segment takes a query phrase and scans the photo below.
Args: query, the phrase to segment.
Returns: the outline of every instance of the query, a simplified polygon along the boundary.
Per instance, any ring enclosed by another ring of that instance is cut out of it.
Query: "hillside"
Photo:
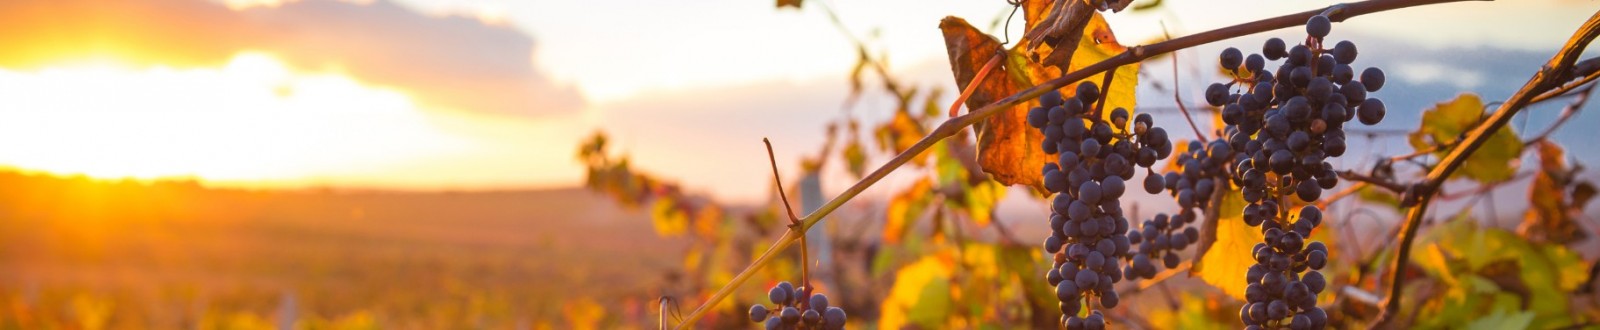
[[[466,320],[481,326],[563,326],[568,319],[601,312],[588,303],[606,303],[603,314],[637,314],[651,307],[669,270],[676,267],[682,243],[656,237],[645,215],[624,210],[601,197],[580,189],[529,191],[435,193],[217,190],[183,182],[139,183],[68,178],[0,172],[0,312],[1,328],[91,327],[101,323],[116,328],[253,327],[292,321],[306,327],[331,324],[391,328],[454,328]],[[625,315],[597,317],[608,320]]]

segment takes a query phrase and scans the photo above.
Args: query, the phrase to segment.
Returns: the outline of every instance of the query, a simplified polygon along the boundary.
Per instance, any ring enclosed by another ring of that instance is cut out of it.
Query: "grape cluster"
[[[1153,219],[1144,221],[1141,230],[1131,231],[1126,234],[1129,241],[1134,244],[1138,244],[1138,250],[1132,255],[1130,263],[1123,272],[1130,278],[1154,278],[1157,272],[1156,261],[1160,261],[1161,265],[1168,269],[1177,268],[1180,262],[1177,252],[1182,250],[1199,240],[1199,230],[1186,224],[1194,222],[1195,215],[1191,212],[1186,211],[1170,217],[1165,214],[1157,214]]]
[[[796,287],[785,281],[777,284],[769,290],[768,299],[777,306],[772,309],[760,303],[750,306],[749,317],[752,322],[763,323],[768,330],[783,329],[843,329],[846,319],[846,314],[842,308],[829,306],[828,298],[820,293],[807,294],[810,290]]]
[[[1027,122],[1044,133],[1043,152],[1057,156],[1056,162],[1046,163],[1042,173],[1045,188],[1056,196],[1052,199],[1050,221],[1052,233],[1044,242],[1045,252],[1054,255],[1055,262],[1046,275],[1048,283],[1055,287],[1064,326],[1068,329],[1102,329],[1105,325],[1104,315],[1092,308],[1087,317],[1078,316],[1088,302],[1097,300],[1103,308],[1116,308],[1120,299],[1112,286],[1125,276],[1121,262],[1130,256],[1129,224],[1123,213],[1119,199],[1127,191],[1126,182],[1134,176],[1136,166],[1147,168],[1170,154],[1172,147],[1163,129],[1153,126],[1153,119],[1147,113],[1130,118],[1127,109],[1115,108],[1105,119],[1099,112],[1104,106],[1100,91],[1092,82],[1079,83],[1074,97],[1065,98],[1057,91],[1049,91],[1040,97],[1041,106],[1030,110]]]
[[[1167,190],[1180,206],[1180,210],[1171,216],[1158,214],[1156,218],[1145,221],[1142,231],[1129,232],[1129,238],[1140,247],[1132,262],[1133,277],[1152,278],[1156,272],[1153,262],[1157,260],[1167,269],[1176,268],[1180,261],[1177,253],[1198,241],[1198,229],[1189,226],[1199,218],[1199,212],[1204,211],[1215,192],[1227,189],[1229,174],[1226,165],[1232,162],[1236,155],[1227,142],[1218,140],[1203,144],[1197,141],[1190,141],[1186,151],[1177,154],[1175,161],[1178,166],[1162,175],[1150,174],[1146,179],[1145,185],[1148,192],[1154,194]]]
[[[1306,243],[1311,231],[1322,222],[1321,212],[1315,205],[1306,205],[1300,209],[1297,220],[1286,226],[1276,221],[1264,222],[1264,241],[1253,246],[1252,255],[1257,264],[1251,265],[1247,272],[1246,303],[1240,310],[1240,319],[1247,325],[1247,329],[1285,328],[1294,329],[1321,329],[1326,325],[1327,315],[1317,304],[1317,296],[1326,288],[1326,279],[1318,271],[1327,264],[1328,250],[1322,242],[1314,241]]]
[[[1233,82],[1212,84],[1206,91],[1206,101],[1221,108],[1227,142],[1208,145],[1207,157],[1220,158],[1208,150],[1225,149],[1237,152],[1231,158],[1233,183],[1240,185],[1246,203],[1242,217],[1248,225],[1261,227],[1264,238],[1251,252],[1256,262],[1247,272],[1246,305],[1240,310],[1240,319],[1251,329],[1321,329],[1327,324],[1327,314],[1316,305],[1316,297],[1324,288],[1327,280],[1317,271],[1327,264],[1327,248],[1320,242],[1306,242],[1322,220],[1321,210],[1312,204],[1303,207],[1291,217],[1288,197],[1292,195],[1305,202],[1315,202],[1324,190],[1338,185],[1337,173],[1327,159],[1343,155],[1346,150],[1344,124],[1354,118],[1369,126],[1378,123],[1386,113],[1383,102],[1366,94],[1380,90],[1384,81],[1383,71],[1374,67],[1363,70],[1358,80],[1351,65],[1358,53],[1353,42],[1341,41],[1328,48],[1323,41],[1332,28],[1330,20],[1318,14],[1305,23],[1308,36],[1303,44],[1288,47],[1282,39],[1268,39],[1261,54],[1244,55],[1238,49],[1228,48],[1220,54],[1221,65],[1235,74]],[[1285,60],[1274,72],[1265,69],[1266,61]]]

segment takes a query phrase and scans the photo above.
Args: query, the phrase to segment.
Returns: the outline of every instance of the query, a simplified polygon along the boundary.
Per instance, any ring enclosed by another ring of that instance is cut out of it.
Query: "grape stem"
[[[1113,68],[1105,72],[1100,90],[1100,96],[1095,108],[1093,116],[1091,116],[1097,120],[1102,120],[1104,117],[1104,107],[1109,97],[1110,88],[1114,78],[1116,70]],[[1111,126],[1116,127],[1116,124]]]
[[[1518,112],[1544,93],[1558,89],[1573,78],[1572,71],[1577,58],[1600,33],[1600,12],[1596,12],[1576,30],[1560,51],[1551,58],[1526,84],[1499,106],[1492,116],[1471,130],[1464,141],[1451,149],[1438,166],[1434,167],[1422,182],[1412,185],[1406,194],[1416,196],[1417,202],[1408,212],[1406,221],[1402,225],[1398,249],[1390,268],[1391,276],[1389,292],[1385,298],[1383,311],[1372,327],[1385,329],[1401,327],[1391,323],[1399,313],[1404,286],[1403,280],[1404,268],[1408,263],[1411,247],[1428,206],[1440,186],[1486,141]]]
[[[798,231],[798,235],[801,245],[801,263],[802,275],[800,297],[809,297],[813,289],[809,282],[809,266],[808,249],[805,237],[805,229],[799,218],[793,210],[783,187],[781,178],[778,171],[772,146],[768,138],[762,138],[769,156],[769,163],[773,171],[774,178],[781,200],[790,220],[789,231],[791,233]],[[797,299],[797,304],[802,310],[809,302],[805,299]]]
[[[1181,91],[1177,58],[1176,54],[1171,55],[1173,78],[1173,95],[1177,106],[1184,118],[1195,134],[1197,139],[1203,143],[1209,142],[1205,136],[1198,128],[1194,121],[1181,97]],[[1170,35],[1166,35],[1165,27],[1163,23],[1163,32],[1167,40],[1171,40]]]
[[[802,218],[801,232],[826,218],[832,212],[943,139],[956,135],[963,129],[1039,96],[1050,90],[1057,90],[1069,84],[1121,66],[1136,63],[1151,57],[1197,46],[1248,35],[1286,28],[1301,26],[1312,16],[1320,14],[1318,9],[1233,25],[1148,45],[1132,47],[1114,56],[1024,90],[968,113],[945,121],[913,145],[867,175],[815,211]],[[751,277],[757,270],[771,261],[773,256],[794,243],[798,238],[795,230],[788,230],[753,262],[689,314],[677,328],[682,329],[689,328]],[[1341,5],[1345,11],[1329,18],[1336,21],[1367,14],[1417,6],[1467,1],[1463,0],[1370,0]]]

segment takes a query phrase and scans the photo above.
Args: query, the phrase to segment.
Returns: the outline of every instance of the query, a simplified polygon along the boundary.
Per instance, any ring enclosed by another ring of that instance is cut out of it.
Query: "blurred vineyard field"
[[[600,196],[578,188],[536,191],[432,193],[332,191],[255,191],[205,188],[185,181],[140,182],[99,180],[6,172],[0,174],[0,275],[0,328],[9,329],[243,329],[266,328],[325,329],[401,328],[614,328],[631,325],[653,313],[654,301],[680,261],[684,242],[656,237],[646,214],[628,213]]]

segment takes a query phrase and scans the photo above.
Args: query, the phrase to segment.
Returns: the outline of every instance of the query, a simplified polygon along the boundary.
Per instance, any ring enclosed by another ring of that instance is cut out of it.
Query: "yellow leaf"
[[[951,275],[955,266],[955,258],[947,253],[934,253],[906,266],[897,271],[893,287],[882,305],[878,328],[883,329],[900,329],[915,325],[930,328],[936,328],[945,321],[951,310],[952,300],[950,289]]]
[[[1200,257],[1200,262],[1204,265],[1199,272],[1201,279],[1207,283],[1220,289],[1225,293],[1239,300],[1245,300],[1244,292],[1247,285],[1246,276],[1248,267],[1257,263],[1251,256],[1251,251],[1255,244],[1261,242],[1264,238],[1258,227],[1249,226],[1244,221],[1240,210],[1245,204],[1240,194],[1236,191],[1230,191],[1224,198],[1217,226],[1217,239],[1204,255]]]
[[[673,198],[667,197],[663,197],[656,200],[652,208],[651,218],[658,235],[665,237],[675,236],[683,234],[688,230],[689,222],[688,216],[682,209],[678,208],[677,203]]]
[[[890,201],[887,207],[883,234],[885,241],[892,244],[899,243],[904,235],[914,224],[913,222],[923,214],[930,201],[927,195],[932,190],[932,181],[924,177],[905,190],[895,195]]]

